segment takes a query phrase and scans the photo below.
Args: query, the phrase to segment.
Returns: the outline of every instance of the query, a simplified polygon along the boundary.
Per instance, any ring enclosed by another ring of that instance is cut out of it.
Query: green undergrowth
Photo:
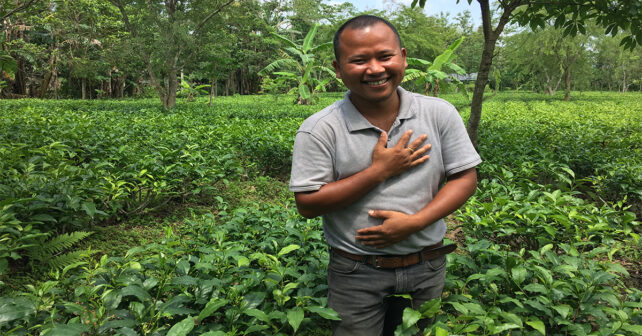
[[[327,251],[319,221],[300,218],[287,187],[294,133],[304,118],[342,96],[329,93],[313,106],[294,106],[285,97],[247,96],[217,98],[211,110],[203,99],[192,103],[180,102],[174,111],[162,111],[153,100],[96,101],[3,101],[0,109],[0,334],[18,335],[327,335],[335,313],[325,307],[325,282]],[[418,318],[437,316],[430,335],[642,335],[639,226],[642,171],[642,106],[639,94],[582,93],[570,101],[528,93],[501,93],[486,99],[480,129],[480,152],[484,160],[479,169],[479,189],[466,205],[452,216],[449,225],[460,248],[448,258],[448,277],[443,299],[404,312],[404,322],[396,335],[415,335]],[[49,267],[42,250],[56,246],[53,258],[79,252],[79,256],[63,265]],[[460,95],[447,96],[466,118],[468,102]],[[75,233],[80,241],[65,237],[62,233]]]

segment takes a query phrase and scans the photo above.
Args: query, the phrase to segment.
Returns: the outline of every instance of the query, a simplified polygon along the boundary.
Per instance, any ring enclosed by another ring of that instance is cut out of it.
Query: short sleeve
[[[289,189],[293,192],[297,192],[316,191],[326,184],[334,181],[334,156],[333,158],[334,149],[327,143],[321,140],[311,133],[303,131],[297,132],[294,144],[292,166]]]
[[[440,125],[441,147],[444,169],[447,177],[454,174],[476,166],[482,161],[479,155],[471,142],[460,115],[452,105],[448,104],[447,112],[442,115],[444,117]]]

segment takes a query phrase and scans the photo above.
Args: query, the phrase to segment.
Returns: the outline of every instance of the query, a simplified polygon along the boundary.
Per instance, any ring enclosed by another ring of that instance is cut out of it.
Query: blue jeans
[[[336,310],[342,320],[333,324],[333,336],[349,335],[354,336],[376,336],[393,333],[399,323],[401,323],[404,306],[410,306],[398,297],[388,297],[392,294],[410,294],[412,298],[412,307],[417,310],[425,301],[440,297],[444,286],[446,271],[446,254],[409,267],[393,269],[377,269],[370,265],[341,256],[331,252],[328,270],[328,306]]]

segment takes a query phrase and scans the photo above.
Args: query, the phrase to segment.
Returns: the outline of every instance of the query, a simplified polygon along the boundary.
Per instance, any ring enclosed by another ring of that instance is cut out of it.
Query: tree
[[[548,95],[553,95],[563,80],[565,91],[565,100],[569,100],[572,80],[574,71],[579,69],[578,65],[587,63],[580,61],[588,58],[589,35],[580,35],[572,37],[563,35],[562,30],[554,28],[552,25],[535,32],[529,29],[511,36],[506,39],[505,55],[510,69],[520,81],[527,81],[533,86],[542,88]]]
[[[404,46],[408,52],[408,56],[420,59],[429,60],[433,60],[447,47],[461,36],[448,22],[447,18],[443,16],[439,17],[427,16],[423,13],[406,6],[400,5],[391,21],[397,29]]]
[[[319,25],[315,24],[306,35],[302,44],[297,44],[284,36],[274,33],[271,34],[289,46],[283,49],[286,57],[276,60],[265,67],[259,74],[264,75],[272,73],[282,78],[295,82],[297,86],[298,93],[297,104],[311,104],[311,99],[315,93],[323,89],[335,75],[333,70],[320,64],[318,58],[315,54],[321,50],[330,48],[333,42],[326,42],[316,46],[312,46],[313,40],[315,36]],[[318,72],[327,73],[330,77],[322,80]],[[278,69],[294,69],[294,71],[274,71]]]
[[[565,0],[553,1],[531,0],[505,0],[497,2],[499,15],[493,28],[492,17],[489,0],[477,0],[480,6],[482,19],[482,30],[484,34],[484,45],[472,99],[470,117],[467,124],[467,130],[473,144],[477,147],[478,139],[478,129],[481,118],[483,95],[488,79],[493,59],[496,43],[506,24],[512,21],[522,26],[529,26],[533,29],[544,28],[548,20],[553,19],[555,27],[563,29],[565,36],[572,36],[586,33],[586,22],[591,19],[606,29],[605,33],[614,35],[621,31],[628,31],[629,35],[623,37],[621,45],[627,48],[632,49],[642,42],[642,10],[642,0],[633,0],[617,2],[606,0]],[[413,0],[412,7],[418,5],[424,7],[427,0]],[[470,5],[473,0],[467,0]]]
[[[147,1],[119,0],[109,0],[112,4],[118,8],[123,22],[131,36],[133,45],[141,54],[152,85],[155,89],[161,101],[164,108],[171,108],[175,105],[178,86],[178,75],[189,58],[187,52],[194,44],[202,33],[205,26],[211,19],[235,0],[218,0],[214,6],[211,1],[185,0],[151,0]]]
[[[465,75],[466,71],[453,62],[456,56],[455,52],[464,39],[462,36],[452,44],[442,53],[435,58],[432,62],[421,59],[409,57],[407,59],[408,64],[412,66],[424,67],[424,70],[412,69],[407,69],[404,81],[416,79],[421,83],[425,85],[425,95],[429,95],[432,88],[432,95],[436,97],[440,89],[440,81],[445,80],[450,81],[455,83],[462,93],[466,94],[464,84],[458,79],[457,75]],[[444,72],[449,71],[450,73]]]

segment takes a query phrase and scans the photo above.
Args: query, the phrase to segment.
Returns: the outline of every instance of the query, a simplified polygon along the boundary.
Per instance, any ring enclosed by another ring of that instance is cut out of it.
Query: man
[[[417,308],[426,301],[441,296],[445,278],[445,253],[453,250],[441,245],[447,227],[442,218],[459,208],[476,190],[476,166],[482,161],[470,142],[460,117],[455,108],[445,101],[408,92],[399,87],[407,67],[405,50],[394,26],[381,18],[365,15],[348,20],[337,32],[334,39],[336,76],[341,78],[349,90],[343,99],[308,118],[298,130],[294,146],[290,190],[294,192],[298,210],[305,217],[323,216],[324,233],[331,250],[328,272],[328,305],[340,314],[342,320],[333,326],[333,335],[376,335],[391,334],[401,319],[402,310],[389,295],[405,293],[412,295],[412,305]]]

